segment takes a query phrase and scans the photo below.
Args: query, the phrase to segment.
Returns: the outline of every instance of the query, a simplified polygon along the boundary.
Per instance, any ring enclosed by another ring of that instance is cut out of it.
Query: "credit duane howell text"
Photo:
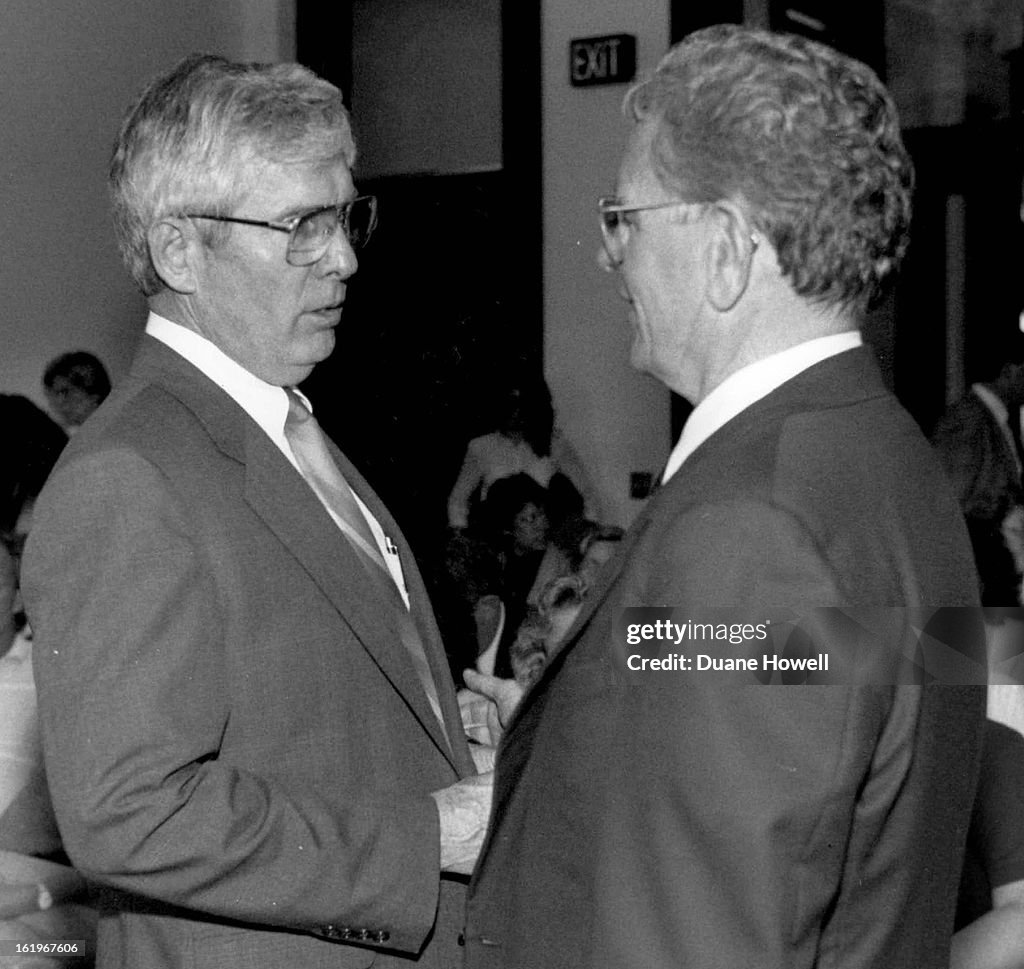
[[[829,654],[820,652],[816,657],[784,657],[771,654],[762,654],[760,661],[757,657],[735,658],[698,654],[693,656],[677,653],[662,657],[654,658],[633,654],[627,658],[627,668],[632,671],[757,671],[761,670],[782,672],[791,671],[826,672],[829,668]]]

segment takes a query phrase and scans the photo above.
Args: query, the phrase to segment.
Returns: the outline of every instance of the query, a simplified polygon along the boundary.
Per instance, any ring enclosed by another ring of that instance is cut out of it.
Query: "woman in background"
[[[496,429],[469,441],[460,471],[448,498],[448,523],[452,529],[464,529],[473,525],[475,511],[486,499],[491,486],[500,479],[525,473],[550,494],[550,513],[557,519],[580,513],[600,521],[596,498],[588,476],[570,443],[556,428],[550,394],[543,380],[530,385],[510,390],[500,406]]]

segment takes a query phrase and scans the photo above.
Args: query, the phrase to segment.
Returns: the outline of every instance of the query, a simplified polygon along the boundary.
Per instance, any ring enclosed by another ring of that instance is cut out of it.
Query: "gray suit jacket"
[[[443,649],[420,575],[395,522],[353,467],[335,453],[344,475],[399,547],[416,620],[439,691],[450,747],[398,636],[394,597],[384,595],[302,478],[250,417],[212,382],[170,349],[146,336],[129,378],[70,444],[40,499],[24,564],[24,592],[34,631],[40,717],[53,799],[67,853],[101,888],[100,967],[349,967],[392,964],[451,965],[457,958],[462,885],[439,877],[439,821],[430,793],[473,773]]]

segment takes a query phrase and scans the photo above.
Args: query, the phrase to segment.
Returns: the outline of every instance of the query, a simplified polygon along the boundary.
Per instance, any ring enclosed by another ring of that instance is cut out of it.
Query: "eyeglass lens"
[[[618,264],[621,260],[621,247],[620,230],[624,223],[623,212],[614,209],[608,210],[603,205],[599,210],[602,240],[606,252],[613,264]],[[614,204],[616,200],[607,199],[607,204]],[[600,202],[605,203],[603,198]]]
[[[623,220],[623,213],[618,211],[602,211],[601,216],[604,228],[607,233],[612,235],[618,232]]]
[[[376,199],[371,196],[361,196],[340,207],[333,207],[311,213],[300,220],[293,231],[289,247],[289,254],[301,258],[322,253],[340,225],[353,248],[359,248],[367,242],[376,224]]]

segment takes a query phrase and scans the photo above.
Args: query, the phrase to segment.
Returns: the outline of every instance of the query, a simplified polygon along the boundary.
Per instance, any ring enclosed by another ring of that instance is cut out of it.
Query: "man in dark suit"
[[[869,69],[813,42],[736,27],[717,27],[689,36],[626,99],[633,126],[614,198],[601,200],[605,268],[615,271],[631,313],[633,364],[696,404],[657,491],[629,532],[559,651],[508,722],[499,752],[493,816],[467,899],[467,965],[473,969],[739,969],[936,969],[947,964],[955,891],[975,778],[985,697],[981,686],[906,686],[921,661],[918,621],[937,625],[935,638],[980,659],[983,646],[978,616],[936,607],[976,605],[975,579],[963,522],[929,445],[886,387],[858,331],[858,316],[905,250],[912,174],[888,95]],[[635,616],[666,620],[665,608],[679,627],[728,621],[756,638],[769,619],[802,631],[805,656],[827,655],[831,674],[784,686],[769,669],[715,674],[698,658],[800,657],[799,636],[772,635],[752,650],[724,641],[643,641]],[[483,691],[494,683],[468,676]]]
[[[458,962],[464,883],[442,873],[470,868],[489,803],[489,779],[476,773],[423,582],[397,525],[358,473],[320,432],[296,386],[331,352],[357,249],[375,226],[375,199],[357,196],[352,177],[355,149],[340,91],[297,65],[244,65],[196,54],[150,85],[125,118],[112,162],[111,185],[122,251],[152,310],[130,375],[74,438],[39,501],[24,568],[25,597],[34,632],[40,717],[55,808],[68,856],[99,887],[98,967],[450,966]]]

